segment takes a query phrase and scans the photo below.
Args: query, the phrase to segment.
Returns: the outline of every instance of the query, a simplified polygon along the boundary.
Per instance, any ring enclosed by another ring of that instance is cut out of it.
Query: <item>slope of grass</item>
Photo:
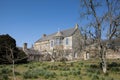
[[[63,63],[61,62],[32,62],[25,64],[17,64],[15,65],[15,69],[16,79],[19,80],[120,80],[120,60],[108,60],[108,64],[107,62],[108,68],[108,72],[105,74],[104,75],[100,67],[99,60],[90,60],[84,61],[80,60],[82,61],[70,62]],[[0,65],[0,80],[12,80],[12,65]]]

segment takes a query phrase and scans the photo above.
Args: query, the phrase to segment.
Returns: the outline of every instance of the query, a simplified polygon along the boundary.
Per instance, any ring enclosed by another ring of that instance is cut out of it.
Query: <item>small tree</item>
[[[1,43],[0,48],[0,56],[1,54],[0,58],[0,62],[1,64],[5,63],[3,64],[7,63],[8,64],[9,63],[13,65],[12,70],[13,68],[13,80],[16,80],[15,75],[15,66],[14,68],[15,64],[14,66],[15,62],[17,63],[18,61],[22,61],[23,59],[27,59],[27,56],[25,55],[26,54],[21,51],[17,49],[19,48],[16,48],[16,43],[15,39],[14,39],[10,36],[8,34],[6,35],[0,35],[0,45]]]

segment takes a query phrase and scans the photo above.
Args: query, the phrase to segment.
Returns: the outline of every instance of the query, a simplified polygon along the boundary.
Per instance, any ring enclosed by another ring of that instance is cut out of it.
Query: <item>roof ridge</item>
[[[62,32],[63,36],[66,37],[67,37],[73,34],[75,30],[75,28],[69,28],[67,29],[59,31]],[[54,33],[47,35],[45,35],[47,36],[43,38],[42,36],[39,40],[38,39],[35,43],[42,41],[48,40],[52,38],[54,38],[52,37],[58,33],[59,32],[54,32]]]

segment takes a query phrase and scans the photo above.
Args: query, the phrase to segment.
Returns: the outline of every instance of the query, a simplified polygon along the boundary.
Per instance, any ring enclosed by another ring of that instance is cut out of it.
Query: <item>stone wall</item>
[[[35,50],[42,51],[47,51],[45,50],[49,51],[50,49],[50,42],[48,41],[41,41],[43,42],[35,43],[34,48]]]
[[[74,58],[76,54],[77,56],[81,55],[79,54],[82,47],[82,41],[81,43],[82,39],[82,36],[79,29],[77,27],[72,37],[72,44],[73,54]]]
[[[63,41],[64,50],[71,49],[72,49],[72,36],[68,37],[65,37]],[[66,44],[66,39],[68,39],[68,44]]]
[[[120,58],[120,51],[116,51],[112,50],[109,49],[107,52],[106,57],[109,59],[116,59]]]

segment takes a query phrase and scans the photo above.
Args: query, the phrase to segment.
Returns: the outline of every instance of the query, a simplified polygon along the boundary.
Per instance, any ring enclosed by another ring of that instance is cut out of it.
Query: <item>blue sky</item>
[[[77,22],[80,26],[81,26],[79,18],[80,18],[79,11],[80,6],[79,4],[79,0],[0,0],[0,34],[7,34],[11,35],[15,40],[16,38],[17,46],[22,46],[24,42],[27,42],[29,47],[43,35],[41,34],[50,34],[57,31],[59,27],[61,31],[62,30],[67,29],[73,27],[74,27]]]

